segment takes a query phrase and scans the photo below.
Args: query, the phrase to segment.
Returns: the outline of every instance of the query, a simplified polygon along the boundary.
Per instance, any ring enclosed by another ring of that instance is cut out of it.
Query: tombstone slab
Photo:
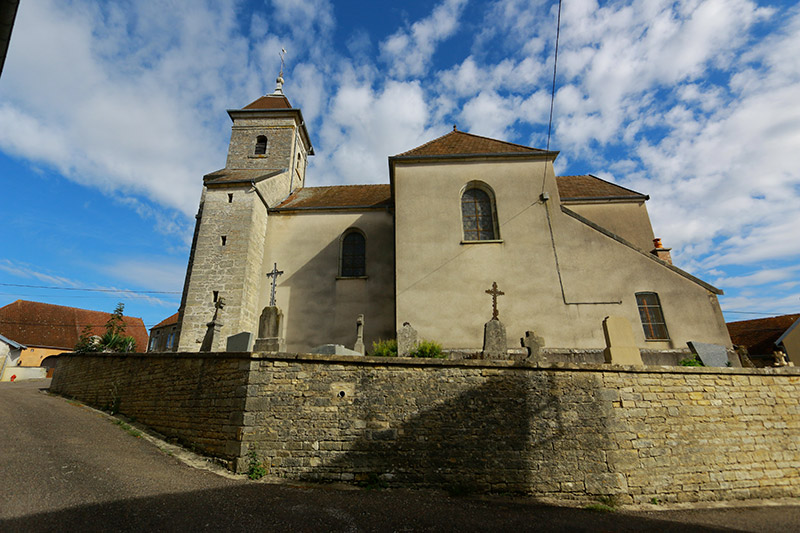
[[[366,352],[365,347],[363,340],[364,320],[364,315],[360,314],[357,319],[357,323],[356,340],[353,350],[357,352],[361,355],[365,355]]]
[[[276,306],[268,306],[263,309],[259,319],[259,336],[254,345],[253,351],[260,352],[281,352],[285,351],[285,343],[281,336],[281,328],[283,320],[283,312]]]
[[[527,361],[540,362],[545,360],[541,350],[545,343],[542,337],[535,335],[535,332],[531,331],[525,331],[525,337],[520,339],[521,345],[527,350]]]
[[[507,344],[506,329],[503,323],[499,319],[493,318],[486,323],[484,327],[484,338],[482,354],[482,359],[507,359]]]
[[[253,348],[254,337],[251,332],[243,332],[227,337],[226,350],[228,352],[251,352]]]
[[[727,367],[729,362],[727,350],[724,346],[714,344],[689,341],[688,345],[693,354],[695,354],[706,367]]]
[[[608,316],[603,321],[603,327],[606,344],[604,351],[605,362],[608,364],[631,365],[643,366],[641,355],[635,341],[632,328],[630,323],[626,318],[618,316]]]
[[[417,346],[419,341],[417,331],[408,322],[404,322],[402,328],[397,331],[397,341],[398,357],[407,357]]]
[[[344,345],[336,344],[326,344],[315,347],[309,353],[315,354],[330,355],[357,355],[359,356],[364,355],[356,351],[348,349]]]

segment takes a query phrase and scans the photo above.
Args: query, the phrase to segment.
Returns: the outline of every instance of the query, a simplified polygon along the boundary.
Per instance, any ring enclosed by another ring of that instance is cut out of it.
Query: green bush
[[[259,458],[257,448],[255,444],[250,446],[247,456],[249,460],[247,475],[250,480],[258,480],[267,474],[267,470],[264,466],[262,461]]]
[[[371,355],[382,357],[397,357],[398,354],[397,341],[393,339],[385,340],[380,339],[376,342],[373,342]]]
[[[433,341],[422,340],[409,354],[410,357],[427,358],[443,358],[446,356],[442,353],[442,349],[441,345]]]
[[[702,362],[698,359],[697,359],[696,355],[692,355],[692,357],[681,360],[678,364],[681,366],[694,367],[699,367],[704,366]]]

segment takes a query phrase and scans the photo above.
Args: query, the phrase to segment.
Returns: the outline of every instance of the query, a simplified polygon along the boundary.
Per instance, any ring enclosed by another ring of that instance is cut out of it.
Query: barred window
[[[497,238],[496,233],[493,201],[489,194],[482,189],[473,187],[465,190],[461,198],[462,222],[465,241],[493,240]]]
[[[366,258],[365,249],[366,245],[364,235],[358,230],[353,229],[348,231],[341,240],[340,263],[340,277],[362,277],[366,275]]]
[[[668,340],[669,336],[660,303],[657,293],[648,292],[636,293],[636,299],[639,312],[643,327],[646,340]]]
[[[256,140],[255,151],[255,155],[262,155],[266,153],[267,143],[267,137],[263,135],[259,135]]]

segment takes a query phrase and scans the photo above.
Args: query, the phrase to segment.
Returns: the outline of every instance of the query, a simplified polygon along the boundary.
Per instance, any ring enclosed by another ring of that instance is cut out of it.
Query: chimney
[[[650,252],[658,258],[670,264],[672,264],[671,256],[670,252],[672,248],[664,248],[661,241],[661,238],[654,238],[653,241],[654,249]]]

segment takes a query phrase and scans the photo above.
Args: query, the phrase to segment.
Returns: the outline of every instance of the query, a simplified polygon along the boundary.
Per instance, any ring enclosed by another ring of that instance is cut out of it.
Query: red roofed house
[[[779,316],[739,321],[731,322],[727,324],[733,345],[747,347],[748,355],[755,365],[761,367],[768,367],[773,365],[774,361],[773,352],[781,347],[796,366],[800,366],[800,326],[800,314],[792,314]]]
[[[219,297],[225,300],[219,318],[223,325],[212,350],[225,350],[225,337],[242,332],[258,333],[260,313],[273,299],[284,315],[281,334],[289,351],[302,352],[327,343],[354,345],[357,315],[365,315],[364,338],[367,348],[375,340],[391,338],[408,321],[423,338],[440,342],[446,350],[481,350],[484,323],[492,317],[492,299],[485,293],[495,281],[503,294],[498,301],[499,318],[507,328],[508,349],[518,348],[526,331],[534,331],[553,353],[596,352],[604,347],[603,318],[620,315],[631,323],[639,349],[654,352],[686,350],[688,340],[732,346],[716,297],[723,292],[671,264],[669,252],[654,236],[645,204],[650,197],[591,175],[555,177],[552,165],[559,153],[470,134],[456,129],[418,147],[389,158],[388,184],[306,187],[307,158],[315,153],[301,111],[291,106],[279,79],[277,90],[240,109],[227,111],[233,122],[226,168],[206,175],[178,321],[180,351],[198,351]],[[282,273],[276,279],[267,275],[275,267]]]
[[[26,346],[20,357],[20,366],[39,366],[46,357],[73,350],[85,326],[89,325],[93,334],[102,335],[105,331],[104,326],[111,316],[110,313],[22,300],[17,301],[0,308],[0,334]],[[137,351],[145,351],[148,339],[147,331],[141,318],[123,316],[127,334],[135,338]]]

